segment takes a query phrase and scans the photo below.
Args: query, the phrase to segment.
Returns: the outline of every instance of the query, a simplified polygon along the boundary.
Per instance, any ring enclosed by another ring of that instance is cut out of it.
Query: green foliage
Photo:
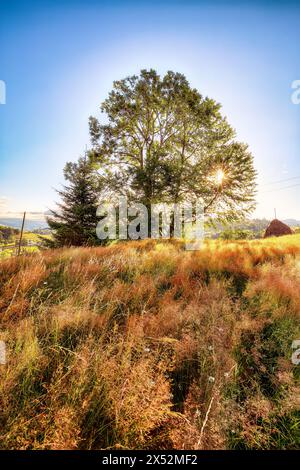
[[[8,243],[12,241],[15,236],[19,234],[19,230],[11,227],[4,226],[0,226],[0,243]]]
[[[96,213],[99,202],[99,188],[97,178],[91,164],[84,158],[80,158],[77,163],[67,163],[64,170],[65,179],[69,182],[69,186],[64,186],[63,190],[57,191],[63,201],[58,204],[58,211],[51,211],[52,217],[47,217],[47,222],[52,232],[53,236],[51,240],[43,238],[45,245],[50,247],[71,246],[82,246],[95,245],[100,243],[96,235],[96,228],[97,222]]]
[[[296,410],[283,415],[275,414],[268,419],[261,419],[259,425],[261,434],[257,438],[255,442],[248,442],[246,437],[239,432],[229,434],[229,445],[230,449],[239,450],[298,450],[300,445],[300,412]]]
[[[224,240],[235,240],[252,239],[254,238],[254,234],[251,230],[247,230],[237,229],[236,230],[232,229],[227,229],[220,234],[219,238],[223,239]]]
[[[225,221],[231,221],[239,218],[250,212],[254,208],[255,172],[253,165],[253,158],[246,145],[235,140],[235,133],[220,112],[220,105],[191,88],[184,75],[170,71],[162,78],[153,70],[142,70],[139,76],[134,76],[115,82],[113,89],[102,105],[101,110],[107,115],[108,123],[101,125],[95,117],[90,117],[90,131],[93,147],[90,156],[91,160],[102,167],[102,179],[113,194],[126,194],[130,199],[147,205],[158,202],[177,202],[202,198],[207,218],[213,217]],[[215,175],[219,171],[223,176],[219,182]]]

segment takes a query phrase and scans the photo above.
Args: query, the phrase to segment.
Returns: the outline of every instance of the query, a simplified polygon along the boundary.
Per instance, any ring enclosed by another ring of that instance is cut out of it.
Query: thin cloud
[[[8,198],[4,196],[0,196],[0,217],[3,218],[19,218],[23,217],[23,212],[17,211],[13,211],[9,210],[9,198]],[[45,220],[45,213],[43,212],[37,211],[33,211],[31,212],[27,212],[26,215],[26,219],[29,220]]]
[[[16,218],[22,218],[24,213],[23,212],[11,211],[5,211],[1,210],[1,204],[0,207],[0,217],[9,219]],[[43,212],[26,212],[26,219],[29,220],[45,220],[45,213]]]
[[[0,210],[2,210],[6,208],[7,208],[8,204],[8,198],[4,196],[0,196]]]

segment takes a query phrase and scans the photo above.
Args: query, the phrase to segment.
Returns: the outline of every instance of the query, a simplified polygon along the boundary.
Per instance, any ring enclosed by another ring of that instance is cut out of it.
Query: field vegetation
[[[67,248],[46,251],[3,260],[0,264],[0,303],[1,325],[0,340],[6,341],[7,363],[0,366],[0,449],[7,449],[274,449],[294,449],[300,447],[299,367],[291,362],[293,340],[300,339],[300,234],[285,237],[246,241],[207,241],[199,252],[186,252],[181,241],[159,241],[150,240],[118,243],[107,247]]]
[[[0,226],[0,260],[16,255],[18,245],[20,237],[20,230],[9,227]],[[36,232],[25,231],[23,234],[21,246],[21,253],[33,253],[39,251],[39,247],[43,244],[43,240],[47,240],[51,239],[51,235],[48,231],[44,234],[40,234]]]

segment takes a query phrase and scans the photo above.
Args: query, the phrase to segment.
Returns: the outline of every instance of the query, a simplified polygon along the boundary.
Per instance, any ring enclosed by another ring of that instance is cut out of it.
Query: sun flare
[[[221,185],[223,182],[226,176],[223,170],[222,169],[218,169],[215,174],[214,177],[215,181],[217,185]]]

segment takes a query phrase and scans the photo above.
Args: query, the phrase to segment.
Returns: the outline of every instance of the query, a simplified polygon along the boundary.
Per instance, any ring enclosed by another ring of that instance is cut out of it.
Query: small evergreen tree
[[[97,222],[96,211],[99,204],[99,181],[91,164],[86,158],[80,158],[77,163],[67,163],[64,169],[64,176],[69,185],[64,186],[62,190],[56,190],[63,201],[57,204],[58,208],[56,211],[51,210],[51,216],[47,218],[47,222],[53,234],[53,239],[46,244],[51,247],[72,246],[87,246],[100,244],[100,240],[96,237],[96,228]]]

